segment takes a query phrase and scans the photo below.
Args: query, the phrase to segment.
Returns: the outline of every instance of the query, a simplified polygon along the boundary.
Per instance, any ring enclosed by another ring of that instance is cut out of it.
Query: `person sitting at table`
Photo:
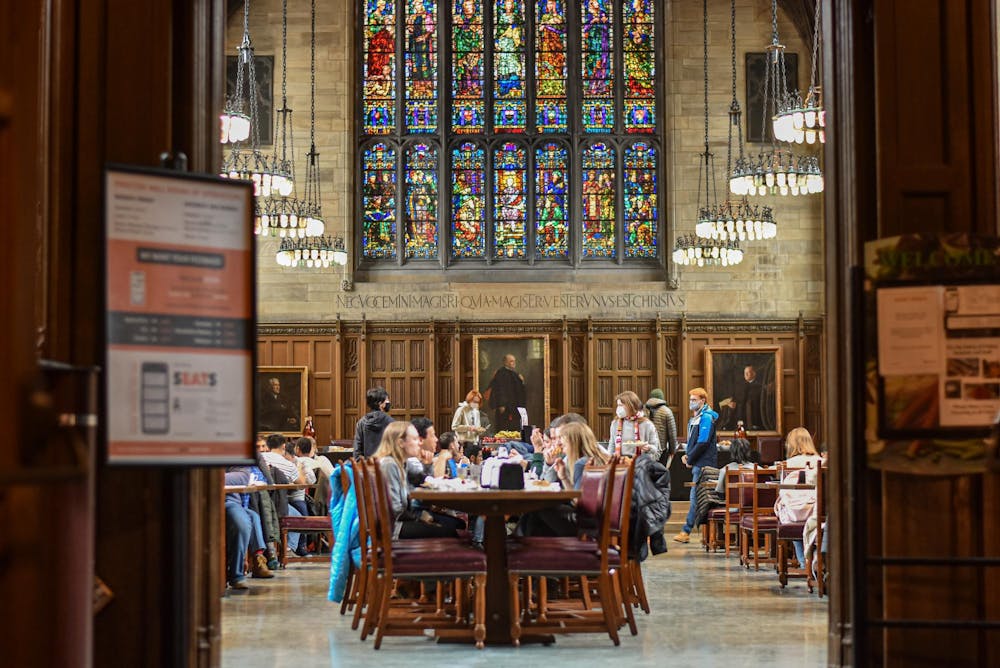
[[[790,431],[786,437],[786,456],[785,467],[790,468],[803,468],[807,469],[806,483],[815,485],[816,471],[822,464],[823,458],[818,452],[812,438],[807,429],[799,427]]]
[[[587,425],[586,419],[576,413],[568,413],[558,417],[552,421],[548,430],[549,436],[547,442],[543,437],[541,431],[537,429],[533,430],[531,438],[535,450],[541,452],[543,457],[543,465],[538,479],[550,482],[558,482],[558,475],[554,465],[556,460],[565,457],[561,435],[561,430],[565,426],[573,423]]]
[[[225,495],[226,550],[226,570],[227,582],[233,590],[239,591],[248,589],[244,574],[244,565],[248,550],[252,550],[253,555],[251,571],[254,578],[271,578],[275,576],[268,567],[260,515],[248,507],[249,494],[233,492]],[[249,467],[229,467],[225,473],[225,485],[247,487],[254,478]]]
[[[609,445],[609,451],[630,455],[630,452],[621,452],[620,447],[625,443],[638,441],[647,444],[641,447],[641,452],[649,453],[654,459],[659,459],[660,453],[660,443],[658,434],[654,423],[642,413],[643,404],[638,395],[631,391],[626,391],[619,394],[616,398],[616,417],[611,423]]]
[[[416,427],[406,422],[393,422],[386,426],[379,446],[375,454],[388,491],[391,513],[394,519],[393,537],[401,539],[418,538],[453,537],[457,535],[455,529],[436,524],[428,511],[415,512],[410,508],[409,488],[404,477],[406,459],[419,456],[420,440]]]
[[[782,482],[816,485],[818,467],[822,466],[822,458],[816,448],[812,438],[807,429],[799,427],[790,431],[786,438],[786,468],[804,469],[801,473],[796,471],[789,473]],[[778,498],[775,504],[775,513],[782,522],[805,522],[813,513],[816,501],[815,489],[779,490]],[[804,544],[804,540],[792,540],[792,544],[800,567],[805,568],[806,563]]]
[[[449,431],[439,437],[437,446],[438,451],[435,455],[433,465],[433,473],[436,478],[446,477],[451,478],[459,478],[458,470],[460,465],[468,466],[469,460],[463,456],[463,444],[459,441],[457,433]]]
[[[332,462],[327,457],[318,455],[315,440],[311,437],[301,437],[295,441],[296,451],[296,463],[300,462],[307,468],[312,469],[318,478],[317,470],[328,478],[333,472],[334,468]]]
[[[278,434],[273,434],[267,438],[267,452],[262,453],[264,460],[273,470],[278,472],[288,483],[297,484],[310,484],[315,483],[315,473],[295,463],[294,452],[294,445],[285,442],[284,438]],[[304,489],[293,489],[288,491],[288,515],[293,516],[305,516],[309,515]],[[297,556],[308,556],[308,552],[305,537],[295,532],[289,532],[289,549],[293,550]],[[283,482],[276,479],[275,482]]]
[[[556,472],[558,480],[564,489],[580,489],[584,470],[588,464],[606,465],[611,457],[598,446],[596,437],[588,425],[578,422],[571,422],[558,427],[565,457],[555,459],[553,466]],[[518,529],[519,534],[525,536],[576,536],[579,528],[575,501],[529,513],[522,516]]]

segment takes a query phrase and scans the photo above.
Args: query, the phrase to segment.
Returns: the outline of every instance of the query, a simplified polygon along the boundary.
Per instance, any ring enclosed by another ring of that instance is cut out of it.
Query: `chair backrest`
[[[784,460],[783,441],[781,437],[758,437],[757,442],[757,448],[759,455],[759,462],[762,464],[770,465],[780,460]]]
[[[744,490],[740,485],[742,475],[742,471],[737,468],[725,469],[725,498],[726,508],[728,512],[738,511],[741,510],[741,496]]]
[[[374,484],[374,502],[376,522],[376,527],[372,534],[377,536],[376,546],[381,557],[386,576],[391,582],[392,572],[392,542],[395,519],[392,515],[387,486],[387,482],[381,470],[381,462],[376,460],[372,465]]]
[[[369,534],[369,520],[367,514],[367,493],[365,489],[365,464],[363,460],[357,459],[353,460],[352,471],[358,514],[359,536],[359,544],[362,550],[362,560],[368,560]]]
[[[632,491],[634,483],[634,466],[637,458],[633,457],[626,461],[618,461],[609,488],[612,495],[609,511],[611,513],[609,531],[611,541],[618,547],[623,561],[627,559],[628,536],[630,523],[630,516],[632,500]]]
[[[738,483],[736,486],[738,489],[738,506],[742,512],[751,512],[754,502],[754,488],[755,478],[754,471],[749,469],[738,469]]]
[[[583,472],[581,482],[581,495],[577,503],[577,512],[595,520],[599,519],[603,508],[606,479],[608,472],[608,466],[587,465]]]
[[[605,481],[603,496],[604,502],[600,514],[599,530],[597,534],[598,538],[598,549],[601,555],[602,569],[607,566],[607,557],[611,541],[611,518],[613,509],[614,485],[615,473],[619,464],[617,457],[613,457],[607,469],[608,471]]]
[[[755,516],[762,515],[774,515],[774,505],[777,500],[778,492],[778,488],[770,489],[760,489],[757,485],[771,481],[776,480],[777,473],[777,469],[764,469],[760,468],[755,465],[752,472],[753,480],[752,491],[753,495],[752,512]]]

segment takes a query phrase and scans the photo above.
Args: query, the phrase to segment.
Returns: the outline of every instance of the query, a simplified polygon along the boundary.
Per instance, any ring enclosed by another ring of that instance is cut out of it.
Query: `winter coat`
[[[334,602],[342,602],[351,567],[360,568],[361,564],[359,526],[357,502],[352,473],[348,473],[349,487],[345,492],[339,483],[332,486],[332,496],[330,502],[329,511],[334,538],[331,554],[330,577],[328,599]],[[350,471],[351,466],[350,461],[336,466],[331,480],[339,481],[341,466]]]
[[[665,551],[665,544],[662,540],[663,529],[671,514],[670,491],[670,475],[665,466],[648,455],[640,455],[635,461],[634,477],[630,523],[630,552],[640,561],[646,558],[646,538],[660,536],[653,544],[664,546],[661,551]]]
[[[689,420],[688,429],[688,438],[686,448],[687,463],[689,467],[717,466],[717,446],[714,425],[719,415],[706,404],[700,412]]]
[[[657,398],[650,398],[645,405],[648,417],[652,420],[657,432],[661,448],[661,455],[660,459],[662,463],[677,450],[677,430],[676,421],[673,413],[664,400]]]
[[[361,417],[357,422],[353,448],[355,457],[370,457],[376,452],[379,446],[384,429],[390,423],[394,421],[388,414],[380,410],[374,410]]]

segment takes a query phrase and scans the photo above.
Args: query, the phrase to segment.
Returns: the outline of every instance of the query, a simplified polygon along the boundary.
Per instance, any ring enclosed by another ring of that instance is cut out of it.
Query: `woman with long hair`
[[[433,523],[431,515],[425,511],[417,513],[411,509],[408,488],[404,474],[406,459],[420,455],[420,440],[416,428],[411,423],[399,421],[386,426],[378,449],[375,454],[387,487],[391,513],[394,519],[393,537],[402,539],[411,538],[456,536],[456,530]]]
[[[626,391],[619,394],[616,398],[616,417],[611,423],[609,445],[609,450],[618,451],[622,444],[630,442],[641,442],[646,444],[641,450],[647,452],[655,459],[659,458],[661,446],[656,428],[653,422],[642,413],[643,403],[637,394],[631,391]],[[630,451],[621,453],[631,455]]]

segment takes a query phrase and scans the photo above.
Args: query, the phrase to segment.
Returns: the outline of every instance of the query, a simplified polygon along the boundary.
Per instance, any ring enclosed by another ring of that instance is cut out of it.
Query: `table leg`
[[[487,515],[485,521],[485,533],[484,540],[487,562],[486,607],[486,644],[510,644],[510,603],[508,595],[508,575],[505,543],[506,539],[505,519],[503,515]]]

